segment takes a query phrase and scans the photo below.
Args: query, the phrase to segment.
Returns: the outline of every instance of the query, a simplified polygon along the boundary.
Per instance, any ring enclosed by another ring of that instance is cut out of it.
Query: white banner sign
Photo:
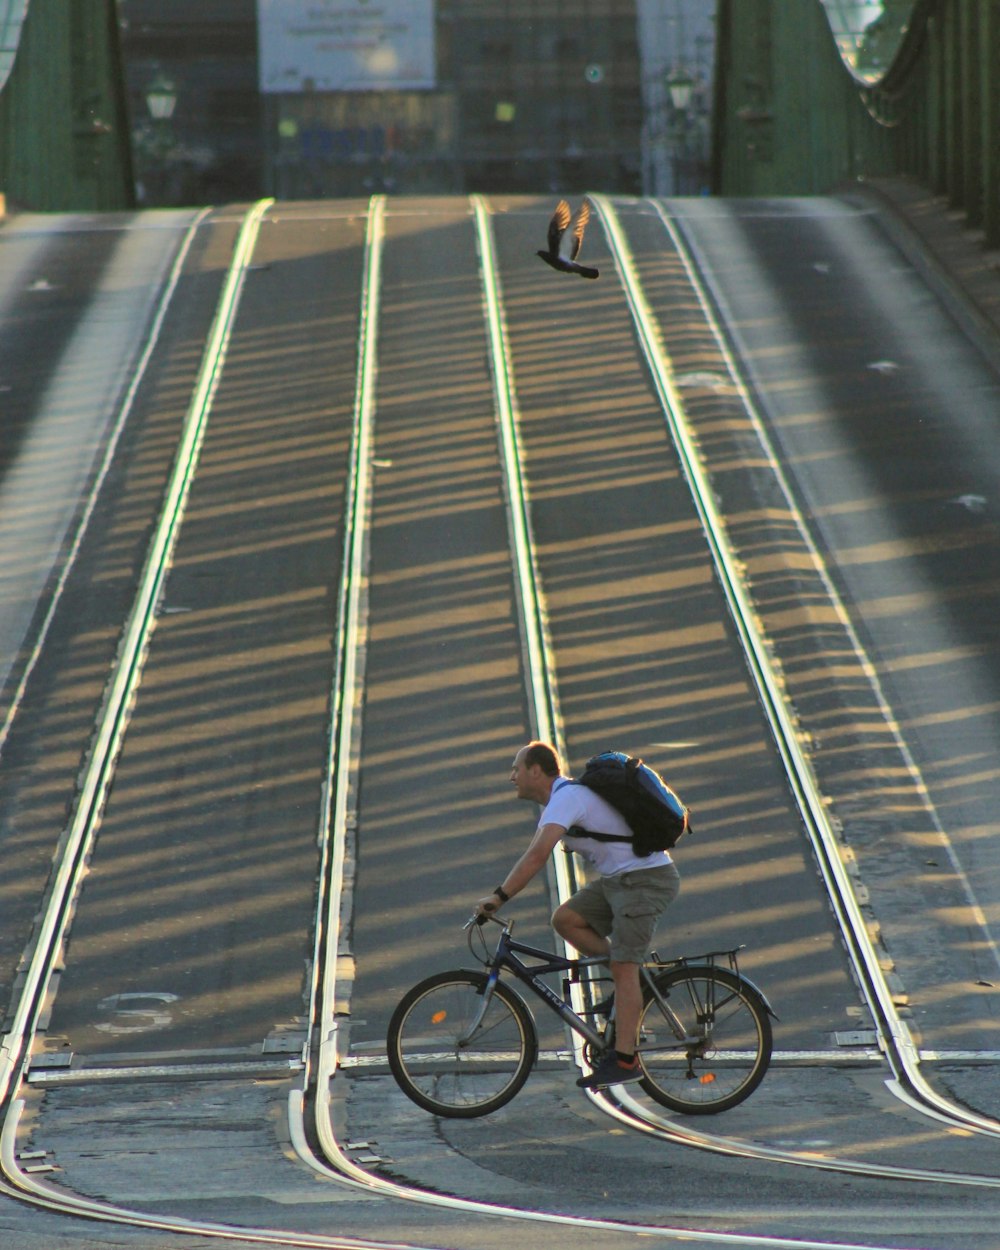
[[[258,0],[260,85],[262,92],[355,91],[435,88],[434,0],[293,0]]]

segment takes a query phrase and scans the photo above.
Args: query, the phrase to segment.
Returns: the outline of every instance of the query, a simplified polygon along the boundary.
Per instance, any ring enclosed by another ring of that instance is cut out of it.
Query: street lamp
[[[174,113],[177,100],[177,92],[174,83],[162,77],[158,76],[147,89],[145,95],[147,105],[150,115],[155,121],[162,122],[169,121]]]
[[[674,194],[683,193],[682,176],[690,160],[688,148],[689,142],[690,109],[694,85],[694,81],[688,72],[679,67],[671,72],[667,79],[667,84],[673,108],[673,120],[671,140]]]
[[[152,183],[148,189],[153,203],[164,203],[168,200],[170,184],[168,162],[175,145],[171,124],[178,97],[175,83],[158,73],[145,91],[145,99],[152,122],[151,132],[144,143],[145,167]]]
[[[668,76],[667,84],[673,106],[676,111],[682,113],[686,111],[690,103],[694,82],[690,75],[682,69],[676,69]]]

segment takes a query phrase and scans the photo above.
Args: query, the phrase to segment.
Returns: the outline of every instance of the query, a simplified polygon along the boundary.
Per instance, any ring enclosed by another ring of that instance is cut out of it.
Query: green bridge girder
[[[713,145],[713,191],[724,196],[822,194],[859,178],[908,175],[964,212],[969,226],[982,229],[986,246],[1000,246],[1000,0],[889,0],[884,9],[904,9],[890,63],[873,82],[847,66],[836,44],[821,0],[719,0],[716,90]]]
[[[42,211],[98,211],[130,208],[134,201],[129,129],[126,112],[115,0],[0,0],[0,192],[11,206]]]
[[[892,46],[876,82],[844,64],[822,0],[718,0],[713,153],[713,191],[725,195],[819,195],[858,178],[907,174],[966,213],[970,225],[982,228],[988,246],[1000,245],[1000,0],[884,0]],[[18,206],[45,211],[106,210],[132,207],[134,194],[116,0],[0,0],[0,192]],[[886,50],[874,35],[868,42],[879,58]],[[851,5],[852,0],[826,0],[830,7]]]

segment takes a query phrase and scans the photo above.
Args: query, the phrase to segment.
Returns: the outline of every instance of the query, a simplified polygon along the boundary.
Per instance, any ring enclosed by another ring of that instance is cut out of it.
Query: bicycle
[[[508,1103],[523,1086],[538,1056],[538,1035],[528,1003],[499,977],[507,970],[584,1039],[583,1057],[592,1069],[614,1045],[614,994],[578,1014],[571,1005],[571,985],[582,982],[591,987],[602,980],[584,976],[607,962],[601,957],[565,958],[517,941],[511,935],[512,921],[476,916],[467,923],[469,950],[485,970],[460,969],[436,973],[413,986],[398,1003],[387,1030],[389,1068],[403,1092],[426,1111],[455,1119],[487,1115]],[[761,990],[739,972],[737,954],[743,947],[662,961],[654,954],[640,969],[644,997],[639,1026],[640,1087],[655,1101],[675,1112],[696,1115],[722,1112],[745,1100],[763,1080],[771,1058],[773,1010]],[[499,925],[502,931],[491,956],[483,931],[485,919]],[[561,995],[541,979],[552,973],[564,973]],[[483,952],[473,950],[474,935],[479,934]]]

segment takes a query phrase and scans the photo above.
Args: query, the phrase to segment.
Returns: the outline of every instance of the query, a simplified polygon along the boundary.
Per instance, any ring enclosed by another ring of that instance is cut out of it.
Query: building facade
[[[643,180],[643,89],[636,0],[340,0],[120,0],[140,202],[173,203],[242,198],[264,193],[292,198],[360,195],[379,190],[402,193],[581,191],[587,187],[640,194]],[[411,82],[394,76],[405,49],[420,46],[430,59]],[[351,75],[346,56],[369,40],[368,72]]]

